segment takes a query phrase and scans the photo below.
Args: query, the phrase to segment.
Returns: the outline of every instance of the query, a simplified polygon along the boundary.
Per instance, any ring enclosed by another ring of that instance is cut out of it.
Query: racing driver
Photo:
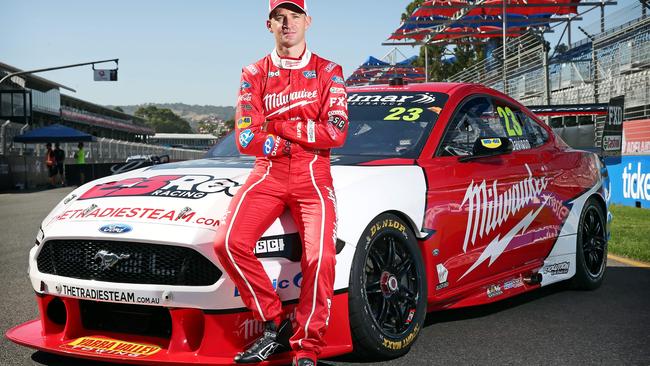
[[[323,344],[323,338],[329,320],[335,270],[336,206],[330,170],[330,149],[343,145],[348,130],[347,99],[341,67],[312,53],[306,46],[305,33],[311,23],[305,0],[270,0],[267,27],[275,39],[275,48],[269,55],[243,69],[236,113],[235,136],[240,153],[256,156],[255,165],[248,179],[232,200],[224,224],[220,226],[215,245],[215,251],[224,268],[237,287],[245,304],[264,325],[264,332],[249,348],[235,356],[236,363],[250,363],[263,361],[273,353],[290,348],[294,351],[293,365],[308,366],[315,365]],[[290,323],[283,314],[282,305],[263,267],[254,254],[254,246],[264,232],[284,211],[288,207],[300,233],[302,244],[301,268],[303,276],[296,316],[297,328],[294,332]]]

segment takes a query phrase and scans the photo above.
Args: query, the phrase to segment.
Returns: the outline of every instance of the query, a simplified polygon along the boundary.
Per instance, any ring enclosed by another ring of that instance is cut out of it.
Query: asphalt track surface
[[[650,365],[650,269],[621,266],[611,262],[603,286],[596,291],[584,292],[571,290],[560,284],[485,306],[429,314],[425,325],[409,354],[393,360],[382,362],[358,359],[351,355],[324,361],[318,365],[583,365]],[[45,191],[0,194],[0,331],[4,334],[8,328],[36,317],[37,311],[33,293],[26,274],[28,251],[32,246],[41,220],[54,205],[69,192],[72,188],[59,188]],[[105,363],[83,361],[52,355],[16,345],[2,337],[0,344],[0,365],[93,365],[109,365]]]

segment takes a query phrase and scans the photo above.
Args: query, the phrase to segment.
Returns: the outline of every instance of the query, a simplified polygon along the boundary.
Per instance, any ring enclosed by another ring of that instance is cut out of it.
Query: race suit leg
[[[296,317],[298,328],[291,340],[292,349],[299,355],[303,353],[317,356],[324,345],[322,339],[328,324],[332,297],[335,271],[336,205],[330,172],[330,158],[312,154],[308,163],[292,165],[289,205],[295,221],[302,233],[303,251],[301,264],[303,275],[299,303]]]
[[[284,204],[286,181],[286,174],[273,174],[283,169],[280,162],[265,161],[257,161],[253,170],[246,182],[238,191],[231,201],[225,222],[219,229],[215,243],[215,251],[223,267],[235,284],[244,304],[253,312],[256,319],[264,321],[277,319],[282,313],[281,303],[262,265],[254,254],[254,247],[259,238],[273,222],[286,209]]]

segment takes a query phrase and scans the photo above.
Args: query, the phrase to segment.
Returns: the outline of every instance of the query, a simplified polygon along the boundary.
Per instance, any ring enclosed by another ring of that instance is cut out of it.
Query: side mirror
[[[479,137],[474,143],[471,156],[465,156],[458,159],[462,162],[478,159],[480,158],[494,156],[511,153],[513,150],[513,143],[509,138],[503,137]]]

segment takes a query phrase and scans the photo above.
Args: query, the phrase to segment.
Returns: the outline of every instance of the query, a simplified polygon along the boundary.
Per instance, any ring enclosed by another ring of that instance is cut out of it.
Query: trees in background
[[[420,46],[420,51],[418,59],[414,62],[414,66],[425,67],[425,47],[427,48],[428,54],[428,76],[429,81],[444,81],[449,77],[486,58],[485,49],[485,44],[476,45],[472,44],[457,45],[451,46],[441,46],[433,44]],[[413,0],[407,6],[401,17],[402,21],[407,20],[411,15],[425,0]],[[445,58],[450,55],[454,58]]]
[[[148,126],[154,129],[156,133],[193,133],[192,128],[188,122],[175,114],[172,110],[166,108],[162,109],[150,105],[150,106],[141,107],[135,111],[135,116],[145,119]]]

